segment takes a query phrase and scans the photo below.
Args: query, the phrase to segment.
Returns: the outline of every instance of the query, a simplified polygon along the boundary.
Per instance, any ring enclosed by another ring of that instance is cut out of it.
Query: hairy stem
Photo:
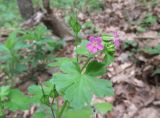
[[[52,107],[53,100],[52,103],[49,103],[49,107],[50,107],[52,114],[53,118],[55,118],[54,111]],[[45,96],[45,93],[42,84],[40,82],[41,89],[43,94],[43,98]],[[54,99],[53,99],[54,100]]]
[[[53,118],[55,118],[54,111],[52,107],[52,104],[50,104],[50,108],[52,113]]]
[[[57,118],[61,118],[66,107],[67,107],[68,101],[65,101],[61,109],[60,113],[59,113]]]
[[[83,66],[81,70],[81,72],[82,74],[84,70],[92,58],[88,58],[88,59],[84,65]]]
[[[75,34],[75,42],[76,50],[78,46],[78,41],[79,43],[78,38],[78,34]],[[76,54],[77,63],[79,63],[79,61],[78,54]]]

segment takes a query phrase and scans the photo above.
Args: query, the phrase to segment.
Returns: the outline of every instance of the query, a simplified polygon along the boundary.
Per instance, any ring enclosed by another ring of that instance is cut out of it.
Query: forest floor
[[[81,22],[92,21],[95,26],[99,28],[99,35],[102,32],[106,33],[110,33],[116,31],[119,33],[121,45],[116,54],[116,59],[113,64],[108,67],[108,71],[104,78],[109,79],[112,81],[115,93],[115,97],[97,98],[94,99],[98,102],[104,101],[113,103],[113,111],[104,116],[98,113],[98,118],[156,118],[160,118],[160,55],[142,49],[145,48],[154,48],[160,44],[160,38],[159,34],[160,28],[160,4],[152,7],[147,5],[141,4],[135,0],[105,0],[104,8],[102,11],[89,14],[84,13],[80,13],[78,16]],[[68,56],[73,51],[73,47],[72,42],[58,52],[57,55],[62,56]],[[149,12],[158,18],[154,24],[150,21],[144,21],[144,19]],[[18,85],[18,87],[25,91],[32,82],[28,81],[22,85]],[[48,71],[47,74],[37,75],[44,79],[48,78]],[[57,14],[61,17],[63,11],[59,10],[58,9]],[[23,116],[27,116],[28,112],[24,112]],[[142,24],[147,26],[143,29],[141,26]],[[14,115],[22,114],[18,112]],[[8,118],[11,118],[11,115],[8,115]],[[85,29],[84,33],[88,31]],[[151,22],[149,26],[148,25]]]
[[[147,52],[148,51],[142,50],[145,48],[154,48],[160,44],[160,38],[159,34],[160,28],[159,20],[154,24],[149,26],[146,31],[141,32],[137,31],[140,29],[140,24],[136,21],[141,21],[145,18],[146,14],[151,13],[160,18],[160,4],[153,7],[149,6],[145,6],[135,1],[137,0],[126,0],[128,1],[120,0],[113,1],[111,0],[106,0],[106,6],[104,10],[100,13],[91,15],[91,19],[93,20],[95,25],[101,28],[103,33],[104,32],[108,33],[114,31],[119,32],[121,43],[121,47],[118,51],[116,60],[108,69],[107,78],[109,77],[113,83],[115,92],[115,96],[111,99],[104,99],[107,101],[112,101],[114,105],[112,113],[109,113],[107,118],[160,118],[160,73],[158,72],[160,68],[160,55]]]

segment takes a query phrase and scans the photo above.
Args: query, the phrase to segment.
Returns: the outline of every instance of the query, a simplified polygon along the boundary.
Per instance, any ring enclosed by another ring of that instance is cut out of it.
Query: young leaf
[[[76,17],[75,16],[71,16],[70,21],[69,19],[69,24],[75,33],[78,34],[81,29],[81,26],[78,21]]]

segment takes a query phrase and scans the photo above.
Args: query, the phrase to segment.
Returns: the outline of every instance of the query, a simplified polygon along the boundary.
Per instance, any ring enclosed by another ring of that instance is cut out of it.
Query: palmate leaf
[[[95,95],[99,97],[110,96],[112,95],[112,90],[110,89],[111,87],[111,83],[101,79],[91,78],[90,76],[82,75],[79,79],[79,81],[75,83],[74,83],[69,87],[66,89],[66,94],[65,96],[67,100],[71,101],[72,106],[75,107],[80,107],[80,108],[88,104],[89,106],[92,96]]]
[[[40,98],[41,99],[43,95],[41,87],[37,85],[31,85],[28,89],[29,93],[32,94],[32,100],[34,100],[34,102],[40,102]]]
[[[10,91],[10,87],[8,86],[1,86],[0,89],[0,100],[6,99],[4,98],[7,97]]]
[[[64,99],[69,101],[71,107],[76,108],[82,108],[87,105],[90,105],[91,100],[93,95],[95,95],[99,97],[110,96],[112,96],[113,95],[112,84],[111,82],[107,80],[99,79],[96,78],[88,75],[82,74],[78,71],[76,72],[78,73],[71,73],[71,71],[69,71],[69,75],[66,71],[65,74],[59,74],[54,77],[51,81],[54,85],[55,84],[57,91],[64,95]],[[73,70],[75,70],[74,68]]]
[[[42,89],[40,85],[31,85],[28,89],[29,92],[32,96],[32,101],[34,101],[36,103],[41,103],[41,101],[43,96]],[[49,82],[45,82],[45,84],[44,82],[42,86],[44,91],[44,92],[46,96],[51,96],[51,93],[54,97],[55,94],[53,90],[52,92],[53,88],[53,85]]]
[[[80,68],[76,63],[68,62],[69,63],[62,64],[60,68],[60,70],[61,70],[65,73],[71,74],[75,73],[73,74],[78,74],[80,72]]]
[[[97,103],[95,106],[96,110],[101,113],[106,113],[112,110],[112,104],[110,103]]]
[[[71,61],[71,59],[64,57],[58,57],[60,58],[55,58],[54,61],[56,61],[47,65],[50,67],[57,67],[61,66],[61,65]]]
[[[5,103],[5,107],[10,110],[14,111],[19,110],[25,110],[29,108],[32,101],[32,99],[29,99],[31,98],[23,94],[20,90],[16,89],[12,89],[10,92],[10,93],[8,97],[9,97],[9,101]]]
[[[52,115],[52,114],[50,109],[51,108],[46,105],[42,104],[41,104],[39,105],[38,106],[38,107],[36,111],[33,115],[32,118],[53,118],[51,117]]]
[[[65,111],[64,114],[64,118],[91,118],[92,113],[92,109],[89,107],[90,108],[85,108],[76,110],[70,109]]]

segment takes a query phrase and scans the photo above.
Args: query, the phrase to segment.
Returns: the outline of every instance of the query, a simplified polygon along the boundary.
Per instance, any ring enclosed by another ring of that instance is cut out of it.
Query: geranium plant
[[[75,46],[76,48],[74,52],[76,56],[71,59],[69,58],[57,58],[55,62],[51,64],[50,65],[58,67],[60,71],[57,73],[53,73],[53,77],[50,81],[55,87],[57,94],[58,92],[57,96],[62,96],[64,101],[64,103],[55,116],[55,117],[60,118],[63,116],[67,118],[72,118],[72,116],[75,112],[79,112],[84,110],[82,109],[88,109],[90,112],[94,105],[95,107],[97,106],[91,103],[93,95],[95,95],[98,97],[113,96],[114,94],[111,81],[107,80],[101,78],[102,75],[106,73],[107,67],[113,61],[114,57],[115,50],[118,46],[119,48],[119,43],[118,34],[114,32],[114,35],[109,35],[105,34],[101,36],[90,36],[89,39],[80,40],[78,37],[78,33],[80,32],[81,28],[81,26],[77,20],[76,17],[72,16],[70,20],[70,25],[74,32],[75,36]],[[95,57],[100,56],[101,56],[102,60],[100,61]],[[106,107],[111,108],[110,104],[107,104]],[[77,113],[77,116],[74,115],[74,117],[79,117]],[[88,118],[89,116],[85,115],[87,116],[82,116]],[[69,113],[70,117],[68,115]],[[101,105],[104,106],[106,105]]]

